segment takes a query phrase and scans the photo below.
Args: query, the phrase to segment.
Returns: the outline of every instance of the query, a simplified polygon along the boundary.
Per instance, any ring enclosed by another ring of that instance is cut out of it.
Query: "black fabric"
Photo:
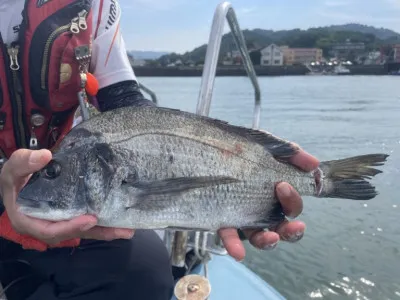
[[[145,98],[141,92],[138,83],[132,80],[130,81],[122,81],[103,88],[99,90],[97,96],[96,96],[100,111],[103,112],[117,108],[131,106],[156,106],[153,102]]]
[[[44,253],[42,252],[22,250],[20,246],[0,239],[0,260],[2,265],[0,277],[4,288],[14,280],[25,276],[25,278],[11,286],[7,291],[7,300],[56,300],[60,299],[83,300],[124,300],[129,299],[170,300],[173,294],[174,281],[167,251],[162,241],[154,231],[137,230],[132,240],[117,240],[109,242],[86,240],[82,241],[81,246],[73,249],[67,248],[50,250]],[[1,244],[5,242],[9,244],[4,250]]]

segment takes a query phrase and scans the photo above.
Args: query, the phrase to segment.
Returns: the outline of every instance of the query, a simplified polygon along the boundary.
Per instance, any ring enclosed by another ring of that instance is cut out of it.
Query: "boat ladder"
[[[244,37],[239,25],[234,9],[230,2],[224,1],[217,6],[215,12],[208,42],[196,111],[197,115],[209,116],[209,114],[213,91],[222,38],[224,30],[225,20],[227,20],[232,36],[241,55],[244,67],[251,82],[254,89],[254,97],[253,128],[258,130],[259,126],[261,103],[261,94],[256,73],[250,57],[248,51]],[[189,250],[193,249],[196,256],[204,265],[205,275],[207,277],[207,262],[210,257],[209,253],[220,255],[228,254],[216,232],[182,231],[165,230],[164,241],[170,254],[171,264],[176,267],[182,267],[186,266],[186,255]],[[175,296],[181,295],[190,292],[190,286],[187,286],[186,275],[177,284],[175,290]],[[201,278],[197,275],[188,275],[193,276],[192,280],[198,280],[198,286],[204,287],[209,285],[207,278]],[[155,94],[141,84],[144,91],[149,93],[152,97],[153,101],[157,101]],[[190,272],[190,265],[189,268],[186,274]]]
[[[259,126],[260,114],[261,94],[256,73],[247,49],[246,42],[241,30],[232,4],[228,1],[224,1],[217,6],[215,11],[207,48],[199,95],[197,104],[196,113],[200,115],[208,116],[209,114],[213,91],[222,38],[224,30],[225,19],[229,25],[232,36],[241,55],[244,67],[253,86],[254,90],[254,97],[253,128],[257,130]],[[207,252],[219,255],[225,255],[227,253],[220,239],[216,233],[208,232],[195,232],[181,231],[168,231],[165,232],[164,241],[170,252],[172,265],[178,267],[183,267],[185,264],[185,258],[188,248],[193,248],[196,253],[200,253],[196,249],[202,249],[203,255]]]

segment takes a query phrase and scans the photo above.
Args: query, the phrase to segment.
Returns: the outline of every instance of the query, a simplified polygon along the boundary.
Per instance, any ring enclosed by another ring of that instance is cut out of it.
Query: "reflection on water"
[[[340,281],[334,282],[330,282],[329,286],[325,286],[309,293],[309,298],[323,298],[329,295],[334,295],[339,296],[343,295],[350,296],[354,296],[353,299],[357,299],[370,300],[365,294],[364,296],[364,290],[368,292],[370,291],[370,287],[374,287],[375,283],[362,277],[357,280],[352,281],[347,277],[343,277]]]

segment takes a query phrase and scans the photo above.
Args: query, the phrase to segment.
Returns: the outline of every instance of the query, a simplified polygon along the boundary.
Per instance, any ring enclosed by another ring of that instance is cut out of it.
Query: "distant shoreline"
[[[133,67],[136,76],[141,77],[202,77],[203,67],[162,67],[140,66]],[[254,66],[257,76],[287,76],[306,75],[310,72],[304,65],[299,65],[295,66]],[[384,65],[359,65],[345,66],[350,70],[350,74],[343,74],[347,76],[352,75],[388,75],[390,71],[399,70],[400,64],[386,64]],[[243,66],[222,66],[217,67],[216,76],[248,76]]]

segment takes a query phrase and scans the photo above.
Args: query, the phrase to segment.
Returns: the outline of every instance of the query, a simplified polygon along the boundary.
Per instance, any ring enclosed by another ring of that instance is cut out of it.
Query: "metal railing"
[[[148,94],[149,94],[153,102],[157,105],[158,105],[158,100],[155,93],[141,83],[139,83],[139,88],[141,89]]]
[[[233,8],[230,2],[223,2],[218,5],[215,12],[207,49],[200,91],[198,99],[197,113],[203,115],[209,115],[211,100],[216,73],[216,69],[220,52],[220,47],[223,34],[225,19],[227,20],[235,42],[243,59],[244,66],[254,88],[255,105],[254,109],[253,128],[258,129],[260,117],[261,99],[261,94],[255,70],[250,57],[248,51],[244,37],[242,33]]]
[[[248,52],[245,40],[236,17],[235,12],[230,2],[222,2],[217,7],[215,12],[208,43],[197,106],[196,113],[200,115],[208,116],[210,109],[216,72],[220,51],[221,42],[224,30],[225,18],[230,27],[235,42],[242,56],[244,66],[254,88],[254,96],[255,100],[253,120],[253,128],[258,129],[259,125],[261,104],[261,94],[256,73]],[[188,246],[193,246],[193,243],[188,244],[189,233],[185,231],[170,232],[166,230],[164,241],[171,254],[171,261],[172,265],[180,267],[184,266],[185,262],[185,256]],[[206,249],[202,249],[215,254],[226,254],[226,251],[222,251],[222,243],[218,236],[214,239],[209,239],[209,233],[205,232],[194,232],[196,236],[201,236]],[[207,242],[211,242],[210,246]]]

